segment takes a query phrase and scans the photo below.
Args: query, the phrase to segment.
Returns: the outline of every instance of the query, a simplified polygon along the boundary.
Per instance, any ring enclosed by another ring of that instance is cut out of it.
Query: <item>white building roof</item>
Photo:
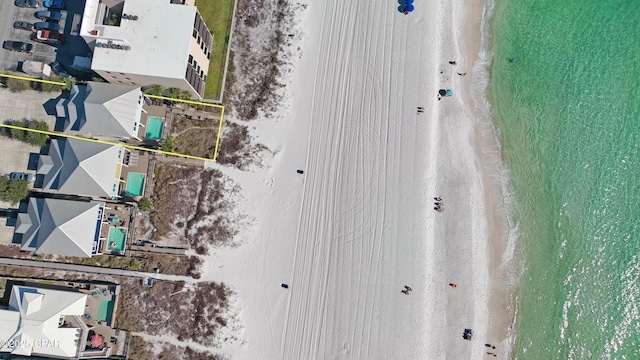
[[[45,176],[42,189],[49,192],[107,197],[113,197],[117,195],[119,179],[118,166],[121,162],[124,150],[120,147],[68,138],[70,139],[52,139],[48,155],[40,155],[37,174]]]
[[[61,99],[56,108],[57,116],[65,118],[64,133],[82,133],[96,135],[119,137],[136,137],[142,111],[143,98],[140,87],[94,82],[87,82],[87,86],[73,86],[69,99]]]
[[[180,79],[184,79],[188,62],[189,50],[197,7],[178,4],[171,4],[169,0],[125,0],[122,13],[137,16],[137,20],[121,19],[120,26],[109,26],[99,25],[104,15],[101,3],[97,0],[86,0],[81,29],[81,34],[85,35],[92,30],[98,30],[98,43],[105,43],[110,40],[116,44],[130,46],[129,51],[95,46],[92,62],[92,69],[130,74]]]
[[[27,213],[19,213],[15,227],[15,233],[22,234],[21,249],[25,251],[32,251],[43,254],[55,254],[67,256],[91,257],[97,244],[100,230],[103,211],[105,203],[92,201],[88,202],[54,199],[30,198]]]
[[[85,294],[74,292],[14,285],[12,290],[8,309],[0,309],[0,347],[0,352],[10,352],[15,355],[62,357],[66,358],[75,357],[84,339],[81,339],[81,328],[71,327],[60,328],[60,319],[64,316],[83,316],[87,299]],[[13,349],[8,345],[24,345]]]

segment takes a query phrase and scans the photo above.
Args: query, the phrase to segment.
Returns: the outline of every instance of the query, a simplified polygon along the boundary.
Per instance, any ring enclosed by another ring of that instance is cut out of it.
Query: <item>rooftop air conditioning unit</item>
[[[133,15],[132,18],[135,22],[137,20],[140,18],[136,15]]]
[[[131,48],[131,46],[127,45],[125,45],[123,46],[124,50],[130,50]]]
[[[126,14],[124,14],[120,17],[123,19],[127,19],[128,17],[128,15]]]

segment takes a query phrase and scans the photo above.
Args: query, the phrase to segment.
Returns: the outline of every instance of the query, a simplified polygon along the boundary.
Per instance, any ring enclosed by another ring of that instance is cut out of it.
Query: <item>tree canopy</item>
[[[23,199],[27,197],[29,192],[28,184],[27,180],[11,180],[5,177],[0,177],[0,200],[6,201],[14,205],[18,203]]]

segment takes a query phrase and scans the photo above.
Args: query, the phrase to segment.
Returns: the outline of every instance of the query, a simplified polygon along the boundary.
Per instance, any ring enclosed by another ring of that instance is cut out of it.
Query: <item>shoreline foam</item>
[[[509,359],[512,355],[515,332],[514,325],[516,313],[515,294],[518,276],[515,272],[515,228],[513,208],[510,197],[512,193],[509,176],[500,151],[500,130],[492,118],[489,92],[490,68],[493,61],[489,23],[493,14],[494,0],[476,0],[473,5],[481,4],[479,12],[471,12],[468,24],[473,24],[465,37],[467,53],[476,55],[473,59],[473,78],[469,80],[466,101],[474,113],[476,133],[474,141],[477,155],[485,186],[485,201],[487,205],[487,216],[489,235],[487,254],[489,271],[489,299],[487,305],[490,319],[487,331],[487,343],[499,344],[498,353],[501,359]]]

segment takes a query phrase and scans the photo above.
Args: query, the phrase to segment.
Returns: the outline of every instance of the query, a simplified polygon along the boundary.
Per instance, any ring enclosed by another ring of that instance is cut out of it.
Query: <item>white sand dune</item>
[[[238,248],[218,250],[208,261],[204,279],[226,282],[237,291],[239,318],[244,328],[239,343],[221,345],[224,353],[235,359],[482,359],[488,323],[487,226],[482,177],[476,163],[473,121],[463,102],[464,82],[455,72],[470,72],[473,64],[465,62],[464,44],[457,45],[465,15],[449,1],[417,2],[415,12],[405,16],[397,11],[397,2],[385,0],[355,1],[325,0],[310,2],[307,10],[301,15],[305,38],[300,45],[305,55],[296,64],[289,89],[291,106],[278,121],[258,121],[252,124],[259,141],[277,151],[268,167],[252,173],[233,174],[245,192],[247,213],[256,218],[255,228],[242,234],[244,241]],[[445,211],[441,214],[433,210],[433,197],[442,195]],[[452,89],[455,96],[437,100],[437,90],[442,87]],[[462,340],[464,328],[474,329],[474,342]],[[414,290],[409,297],[401,292],[406,284]],[[425,106],[425,113],[417,114],[416,106]],[[455,67],[446,63],[454,58],[459,62]],[[279,286],[282,282],[291,285],[287,291]],[[298,167],[306,170],[304,175],[295,174]],[[459,284],[455,290],[447,285],[451,282]]]

